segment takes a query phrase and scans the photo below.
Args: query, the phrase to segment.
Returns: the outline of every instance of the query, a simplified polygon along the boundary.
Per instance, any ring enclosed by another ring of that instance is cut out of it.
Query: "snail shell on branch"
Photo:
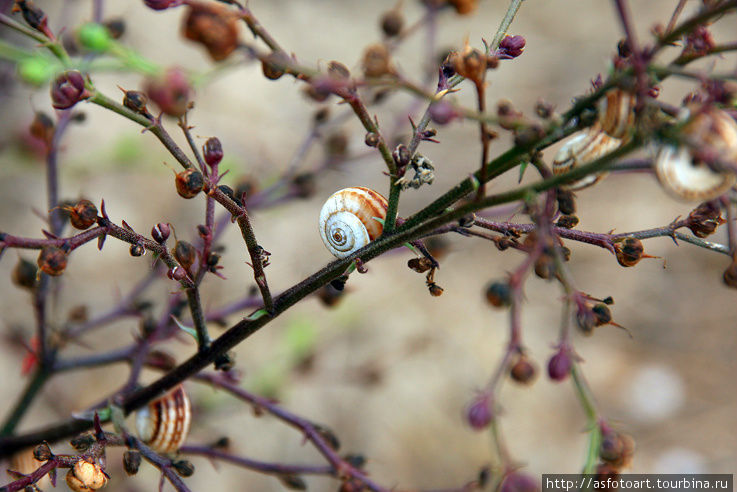
[[[597,124],[595,127],[580,133],[566,142],[557,152],[552,165],[553,173],[557,175],[565,173],[576,167],[587,164],[615,150],[622,142],[618,139],[605,134]],[[561,187],[572,190],[578,190],[593,185],[605,176],[606,172],[592,174],[568,184]]]
[[[189,431],[191,420],[191,406],[190,401],[181,383],[163,396],[151,402],[145,407],[136,413],[136,426],[140,439],[154,450],[161,453],[174,453],[180,448],[186,439]]]
[[[694,147],[687,145],[676,146],[668,145],[663,146],[658,153],[655,162],[655,170],[659,181],[666,191],[675,197],[687,201],[706,201],[718,197],[734,185],[736,180],[735,171],[737,167],[737,123],[725,111],[715,108],[710,108],[695,115],[692,120],[683,127],[682,134],[686,142],[693,143]],[[715,156],[719,164],[731,166],[731,168],[721,172],[713,170],[706,163],[700,162],[696,151],[702,151]]]
[[[636,99],[634,95],[618,88],[616,88],[606,92],[605,96],[600,99],[598,103],[598,123],[603,131],[611,137],[619,139],[625,139],[628,135],[634,126],[635,120],[635,113],[634,111]]]
[[[388,205],[386,199],[376,191],[363,187],[353,187],[340,190],[331,195],[321,209],[319,220],[319,228],[322,240],[328,250],[338,258],[346,258],[381,235]]]

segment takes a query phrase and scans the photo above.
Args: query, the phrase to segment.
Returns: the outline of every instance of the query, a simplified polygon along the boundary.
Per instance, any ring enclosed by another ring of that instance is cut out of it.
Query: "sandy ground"
[[[484,304],[484,285],[513,269],[523,257],[476,239],[452,237],[436,281],[446,289],[441,298],[429,297],[422,277],[404,267],[411,254],[404,250],[369,263],[369,274],[350,278],[350,294],[332,311],[313,298],[304,301],[236,349],[245,388],[274,390],[287,408],[333,428],[346,450],[368,456],[368,470],[380,484],[422,488],[460,486],[493,457],[489,434],[472,431],[463,420],[464,407],[494,371],[506,339],[508,315]],[[575,344],[601,413],[638,442],[631,472],[734,472],[737,461],[737,398],[734,390],[737,302],[720,281],[727,257],[665,239],[647,240],[646,253],[660,257],[624,270],[606,250],[572,243],[571,270],[580,289],[598,297],[614,296],[614,319],[632,333],[604,327],[589,339],[576,335]],[[203,215],[203,200],[182,201],[170,190],[171,172],[160,163],[172,160],[151,137],[118,116],[93,106],[82,106],[88,119],[68,132],[61,157],[62,197],[104,199],[111,217],[143,232],[164,219],[173,223],[181,237],[193,237]],[[525,55],[489,74],[489,104],[506,98],[528,113],[539,96],[563,109],[606,65],[621,35],[611,1],[526,1],[510,32],[527,37]],[[267,185],[286,165],[309,130],[315,104],[304,97],[294,80],[265,81],[256,64],[240,64],[225,71],[198,91],[191,119],[198,137],[219,136],[226,151],[227,184],[249,174]],[[321,202],[336,189],[357,184],[386,190],[382,162],[363,145],[364,132],[352,121],[331,128],[348,134],[349,152],[364,157],[320,174],[315,197],[253,214],[258,239],[272,254],[268,275],[273,291],[280,292],[330,261],[315,228]],[[569,384],[553,384],[543,376],[531,387],[503,386],[501,428],[513,456],[532,474],[579,471],[586,452],[585,416]],[[357,71],[363,47],[380,39],[376,19],[395,2],[251,0],[250,7],[274,36],[308,66],[339,60]],[[18,152],[13,140],[31,120],[33,108],[50,111],[47,91],[16,86],[0,100],[0,198],[0,230],[37,237],[42,224],[33,211],[45,209],[42,163]],[[293,431],[270,418],[255,418],[248,408],[209,388],[189,385],[196,409],[190,443],[205,443],[229,434],[236,452],[263,461],[322,463],[318,455]],[[601,184],[579,193],[580,229],[628,231],[665,225],[692,207],[669,199],[650,175],[611,176]],[[89,244],[73,255],[52,313],[59,324],[74,305],[87,304],[91,315],[105,311],[147,272],[151,258],[131,259],[125,246],[109,239],[102,253]],[[128,21],[125,42],[157,62],[204,72],[212,65],[199,47],[178,39],[181,9],[154,14],[135,2],[107,2],[106,17],[124,16]],[[48,385],[20,426],[24,430],[65,419],[126,379],[125,366],[61,375]],[[438,169],[436,183],[403,197],[400,214],[409,215],[478,166],[477,126],[465,123],[439,129],[440,145],[422,145]],[[523,318],[524,340],[533,359],[544,368],[559,328],[559,286],[533,277],[527,284]],[[213,278],[204,283],[203,302],[211,309],[243,296],[252,283],[239,231],[231,226],[223,238],[226,282]],[[436,51],[491,38],[505,10],[504,2],[483,1],[475,17],[442,14],[437,28]],[[284,490],[276,479],[226,465],[214,467],[204,459],[193,459],[198,472],[186,482],[195,490]],[[33,333],[32,311],[27,294],[5,281],[0,294],[3,329]],[[129,343],[137,322],[127,319],[94,332],[85,345],[68,348],[71,355],[111,349]],[[8,408],[25,383],[19,372],[22,353],[0,344],[1,402]],[[399,49],[396,62],[405,74],[421,81],[429,36],[420,30]],[[148,466],[134,479],[123,479],[118,452],[110,453],[110,490],[149,491],[157,481],[156,471]],[[408,97],[401,95],[374,109],[384,129],[407,135]],[[631,2],[641,39],[655,21],[666,22],[676,1]],[[308,372],[291,369],[289,337],[307,330],[315,335],[315,358]],[[137,87],[139,76],[110,73],[94,77],[101,90],[117,97],[116,85]],[[68,1],[63,14],[70,26],[90,17],[90,2]],[[669,81],[661,97],[677,104],[689,86]],[[173,286],[161,280],[147,297],[161,305]],[[9,250],[0,263],[0,277],[8,279],[18,253]],[[324,155],[318,144],[302,161],[303,170],[319,164]],[[310,490],[336,490],[335,481],[310,477]],[[170,348],[181,360],[194,350],[190,339]],[[416,1],[404,1],[408,20],[422,15]],[[505,176],[491,187],[493,192],[514,185],[516,176]],[[55,31],[63,26],[49,2],[36,2],[49,10]],[[509,142],[503,137],[492,145],[493,156],[505,151]],[[718,42],[731,40],[727,28],[713,32]],[[458,100],[472,103],[470,86],[464,86]],[[735,57],[724,57],[719,66],[734,70]],[[333,101],[327,105],[335,116],[346,110]],[[726,241],[722,231],[712,240]],[[167,123],[180,142],[174,123]]]

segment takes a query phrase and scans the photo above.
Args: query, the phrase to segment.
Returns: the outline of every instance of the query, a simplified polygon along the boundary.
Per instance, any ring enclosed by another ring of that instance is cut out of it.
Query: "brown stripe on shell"
[[[379,237],[383,230],[383,225],[374,218],[385,219],[388,203],[386,199],[379,193],[371,189],[363,187],[354,187],[343,190],[343,199],[347,204],[355,199],[353,206],[349,207],[353,212],[360,216],[363,223],[367,230],[369,237],[372,241]]]
[[[622,139],[626,137],[634,125],[635,116],[634,111],[636,99],[634,95],[620,89],[616,88],[607,92],[604,98],[600,100],[598,121],[603,131],[608,135],[615,138]]]
[[[143,430],[139,428],[139,433],[143,441],[154,450],[163,453],[172,453],[177,451],[187,438],[191,421],[191,408],[189,400],[182,385],[178,385],[168,393],[158,399],[151,402],[147,405],[148,431],[145,436]]]

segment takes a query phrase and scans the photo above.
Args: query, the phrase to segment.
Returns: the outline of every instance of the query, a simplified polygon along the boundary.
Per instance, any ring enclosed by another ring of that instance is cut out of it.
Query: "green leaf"
[[[189,327],[181,323],[175,316],[171,316],[172,319],[179,328],[194,338],[195,342],[199,341],[198,340],[198,336],[196,331],[193,327]]]
[[[256,311],[247,317],[245,318],[250,321],[254,321],[260,319],[260,318],[269,314],[267,310],[263,308]]]

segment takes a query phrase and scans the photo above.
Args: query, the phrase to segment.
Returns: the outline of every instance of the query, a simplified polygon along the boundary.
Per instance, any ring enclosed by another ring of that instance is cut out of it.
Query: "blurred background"
[[[448,236],[447,250],[435,279],[446,291],[438,298],[429,296],[423,277],[405,267],[413,254],[403,249],[370,262],[368,274],[350,276],[347,295],[332,309],[311,296],[251,337],[236,350],[243,387],[279,398],[287,409],[334,429],[344,450],[368,457],[367,470],[379,484],[402,488],[459,487],[493,459],[490,434],[472,430],[464,419],[465,408],[495,369],[507,340],[508,313],[488,306],[482,293],[490,281],[503,278],[524,259],[517,251],[500,252],[486,240]],[[614,297],[613,319],[631,332],[602,326],[590,338],[575,334],[574,342],[600,411],[617,430],[633,435],[637,447],[630,472],[734,472],[737,461],[736,325],[737,302],[720,278],[730,258],[662,237],[645,241],[645,252],[657,257],[623,269],[605,249],[569,242],[571,270],[580,289],[598,298]],[[267,81],[259,65],[236,54],[197,89],[190,122],[200,145],[210,136],[219,136],[225,151],[226,184],[234,186],[245,176],[264,188],[278,179],[312,128],[315,111],[329,107],[331,121],[321,130],[321,140],[298,161],[302,172],[323,165],[329,151],[324,142],[345,139],[347,160],[319,171],[313,196],[252,213],[258,241],[272,254],[267,276],[273,293],[284,290],[332,260],[320,241],[316,223],[321,204],[335,189],[366,185],[387,194],[382,160],[363,143],[365,132],[334,97],[321,105],[303,95],[302,85],[289,77]],[[71,126],[62,143],[60,185],[62,199],[104,201],[111,219],[145,234],[158,222],[172,222],[180,239],[196,239],[196,225],[204,221],[204,197],[185,201],[174,193],[170,167],[176,164],[154,137],[121,117],[96,106],[79,104],[87,119]],[[525,1],[509,33],[526,37],[525,54],[488,73],[488,107],[505,98],[530,116],[539,97],[565,111],[572,98],[585,92],[598,73],[605,74],[622,33],[611,1],[551,1]],[[524,342],[542,374],[533,386],[502,385],[500,426],[512,456],[533,474],[579,472],[586,454],[585,416],[569,382],[554,384],[543,374],[559,331],[561,288],[534,276],[526,283],[522,317]],[[248,5],[271,34],[304,65],[323,68],[336,59],[358,74],[364,47],[381,40],[378,19],[395,1],[251,0]],[[11,66],[3,61],[0,94],[0,231],[40,238],[46,204],[43,159],[30,142],[27,129],[36,110],[52,113],[47,86],[36,90],[18,83]],[[255,417],[251,409],[220,391],[188,382],[196,413],[188,443],[207,443],[224,434],[231,438],[233,452],[259,460],[323,464],[321,457],[295,432],[272,418]],[[51,321],[61,325],[75,306],[86,304],[90,318],[109,309],[149,271],[152,257],[131,258],[126,245],[109,238],[101,253],[92,242],[74,252],[51,310]],[[578,192],[579,230],[624,232],[663,226],[695,207],[671,200],[649,174],[612,175],[597,186]],[[205,50],[181,37],[182,8],[155,13],[140,2],[106,2],[104,19],[125,18],[124,43],[160,65],[180,65],[195,74],[214,71]],[[395,65],[406,77],[419,82],[428,80],[428,53],[436,64],[442,52],[491,39],[507,7],[506,1],[481,1],[474,16],[459,16],[450,9],[440,13],[434,35],[419,27],[395,52]],[[129,368],[122,364],[100,369],[66,373],[51,380],[21,423],[20,432],[57,422],[95,402],[124,382]],[[478,168],[478,127],[469,121],[438,128],[439,145],[425,142],[420,150],[436,164],[436,182],[404,194],[399,215],[408,216]],[[229,224],[222,241],[225,281],[211,276],[204,281],[202,301],[208,311],[243,297],[254,283],[238,228]],[[35,262],[36,252],[9,250],[0,261],[2,330],[31,337],[34,327],[30,296],[9,281],[18,256]],[[186,481],[192,489],[284,490],[275,478],[194,457],[197,473]],[[403,93],[371,108],[388,136],[398,140],[411,132],[407,114],[418,120],[424,107]],[[138,319],[126,319],[94,331],[82,344],[67,347],[67,355],[82,355],[128,345],[138,329]],[[26,384],[21,372],[22,351],[7,342],[0,344],[0,398],[4,415]],[[92,19],[92,1],[39,1],[55,33]],[[108,490],[151,491],[158,480],[157,470],[145,465],[135,478],[123,478],[119,450],[110,450]],[[641,41],[655,23],[666,24],[677,1],[630,2]],[[113,98],[141,85],[141,75],[109,72],[92,75],[97,88]],[[145,296],[159,313],[175,285],[164,278],[152,286]],[[659,97],[676,105],[693,85],[668,79]],[[729,17],[712,28],[716,42],[734,41],[734,22]],[[733,72],[737,58],[728,55],[694,67]],[[191,338],[165,346],[180,362],[194,352]],[[409,26],[425,12],[418,1],[404,0],[402,10]],[[491,193],[516,185],[515,170],[491,184]],[[311,490],[336,490],[337,481],[308,477]],[[463,84],[456,98],[472,108],[475,96],[469,84]],[[491,144],[493,157],[507,150],[511,139],[505,133]],[[182,148],[187,146],[173,120],[164,123]],[[32,47],[3,26],[0,37]],[[684,17],[702,4],[688,1]],[[157,373],[144,372],[142,383],[153,381]],[[709,239],[725,244],[725,230]],[[68,446],[59,442],[51,448],[62,453]],[[232,325],[246,312],[227,319]],[[243,26],[242,39],[253,39]],[[556,148],[544,152],[549,162]]]

